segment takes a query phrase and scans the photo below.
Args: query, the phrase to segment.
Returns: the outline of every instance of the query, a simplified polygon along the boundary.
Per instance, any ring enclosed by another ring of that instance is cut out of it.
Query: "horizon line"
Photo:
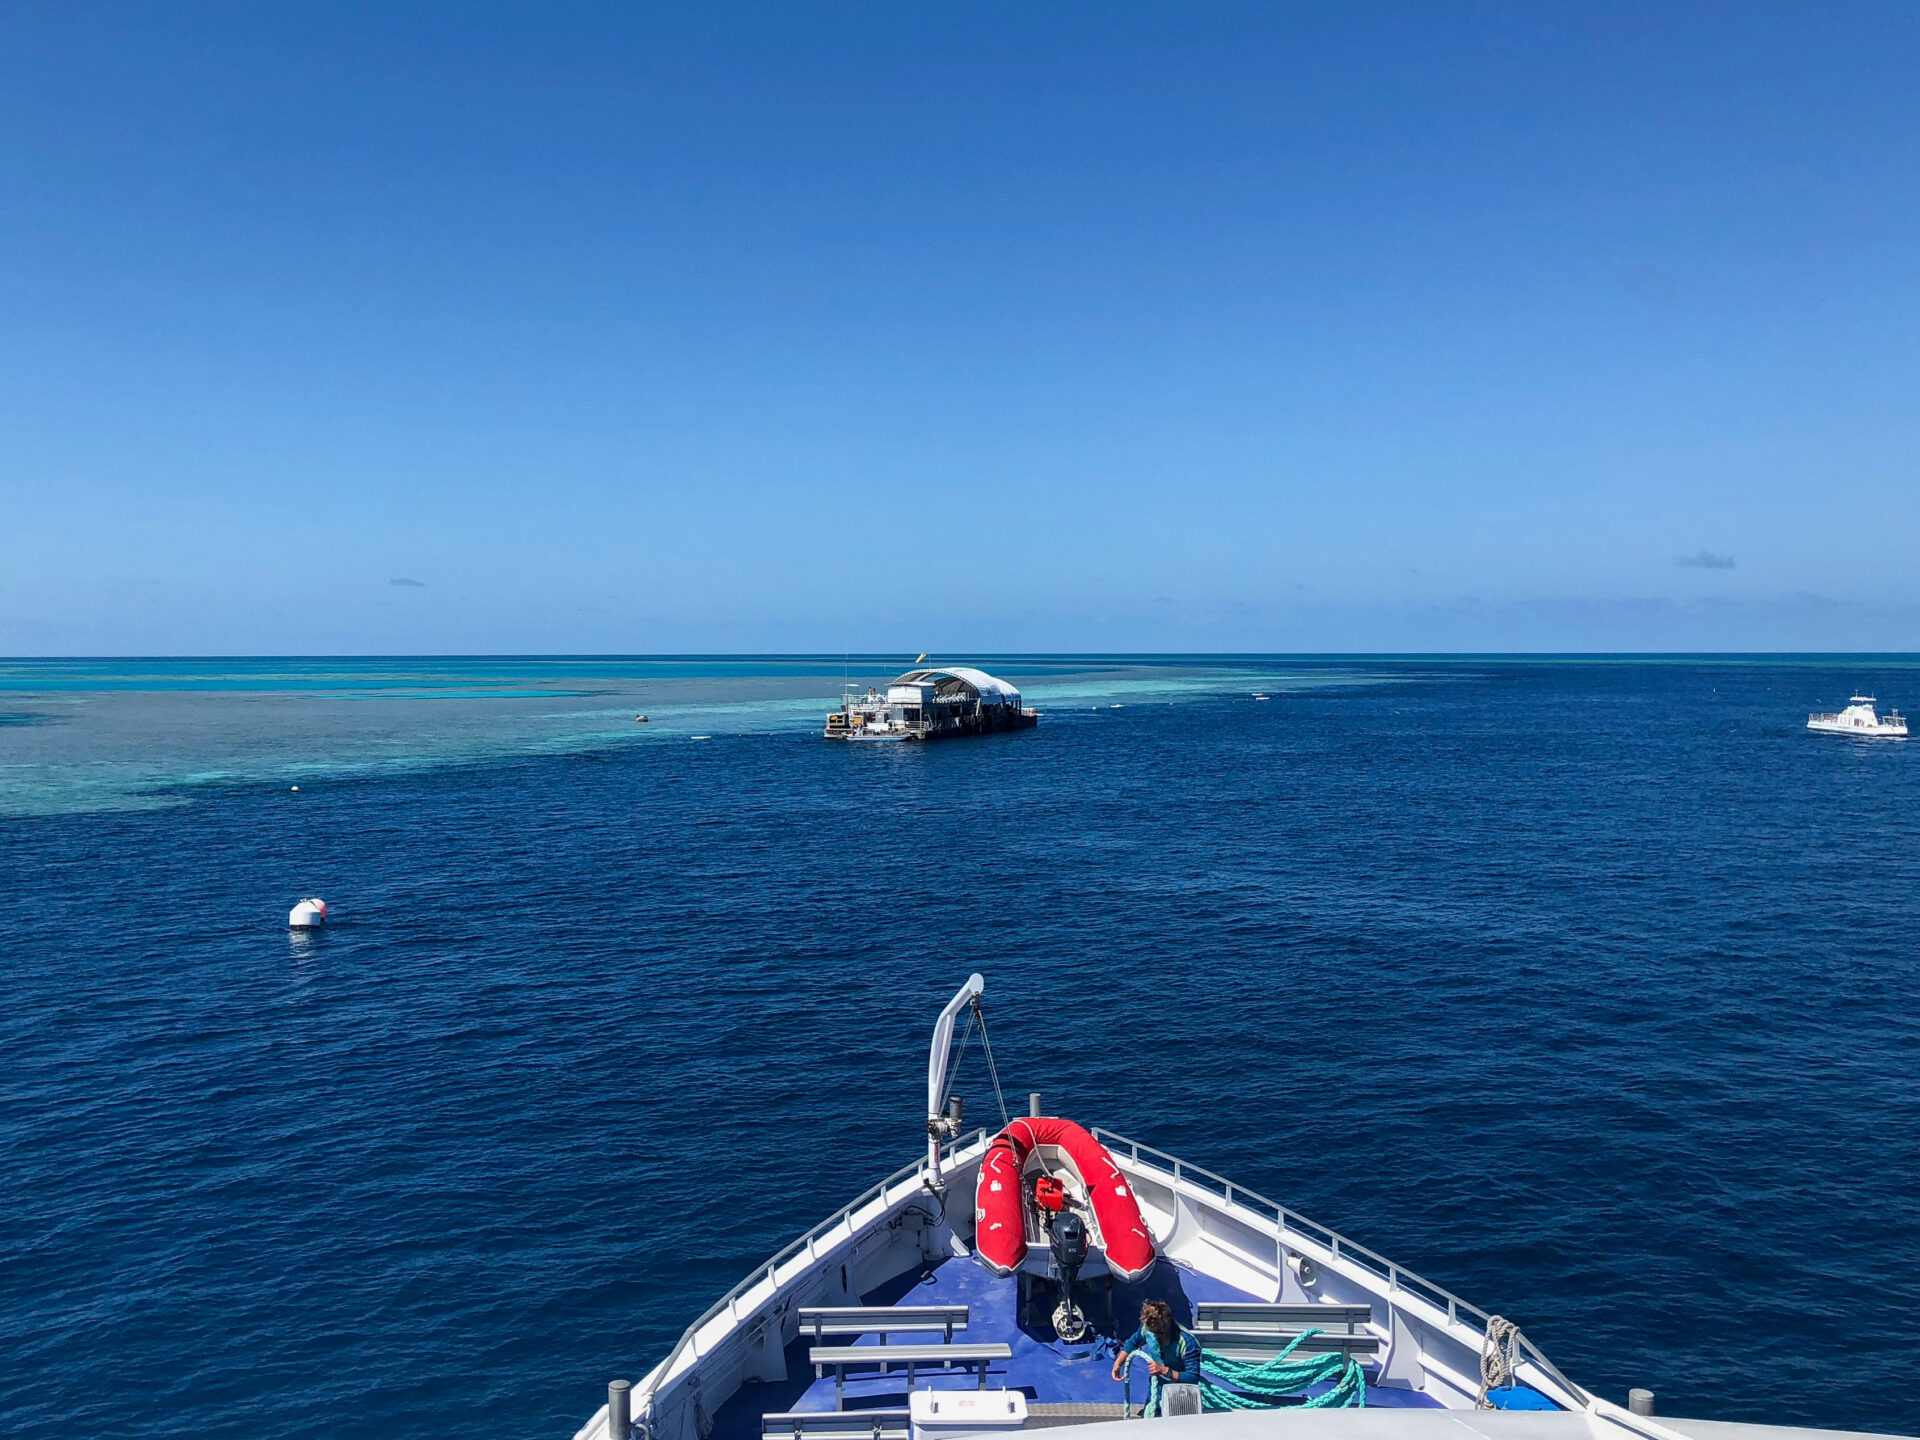
[[[1920,659],[1920,651],[1698,650],[1502,650],[1492,651],[1402,650],[1175,651],[981,650],[946,653],[1009,659],[1055,660],[1076,659],[1099,660],[1355,660],[1647,659],[1758,660],[1805,659]],[[577,651],[539,652],[507,651],[118,653],[0,656],[0,665],[126,661],[480,660],[503,661],[844,660],[892,660],[905,652],[875,650],[835,654],[829,651],[663,651],[647,652]]]

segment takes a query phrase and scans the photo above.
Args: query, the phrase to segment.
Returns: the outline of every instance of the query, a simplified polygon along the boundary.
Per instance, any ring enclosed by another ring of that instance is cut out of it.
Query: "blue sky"
[[[1919,649],[1920,247],[1920,11],[1909,5],[1204,5],[194,6],[9,6],[0,58],[0,652],[18,654],[889,650]]]

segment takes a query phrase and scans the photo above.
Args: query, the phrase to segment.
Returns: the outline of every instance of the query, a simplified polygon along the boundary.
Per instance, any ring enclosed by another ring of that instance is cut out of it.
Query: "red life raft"
[[[1130,1282],[1144,1277],[1157,1258],[1154,1244],[1131,1188],[1106,1149],[1081,1126],[1060,1118],[1044,1117],[1014,1120],[991,1143],[981,1166],[976,1195],[976,1251],[982,1262],[999,1275],[1013,1274],[1027,1255],[1022,1197],[1022,1166],[1036,1146],[1048,1145],[1063,1152],[1084,1186],[1099,1227],[1107,1265],[1117,1277]]]

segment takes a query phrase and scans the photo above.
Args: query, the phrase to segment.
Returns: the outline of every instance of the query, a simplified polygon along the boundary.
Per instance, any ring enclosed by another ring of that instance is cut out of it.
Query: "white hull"
[[[1908,731],[1907,721],[1896,709],[1883,719],[1875,710],[1872,696],[1854,696],[1846,709],[1836,713],[1815,713],[1810,715],[1807,728],[1811,731],[1868,738],[1906,738]]]
[[[1807,728],[1811,731],[1869,738],[1908,738],[1908,729],[1905,723],[1895,724],[1883,722],[1869,725],[1817,718],[1809,719]]]
[[[952,1344],[957,1329],[974,1342],[996,1302],[897,1311],[918,1322],[885,1326],[888,1311],[865,1296],[916,1284],[925,1298],[950,1278],[954,1296],[992,1297],[991,1286],[1023,1284],[975,1254],[976,1226],[993,1212],[974,1203],[984,1168],[997,1194],[1001,1167],[985,1167],[993,1133],[962,1134],[948,1063],[956,1015],[977,1004],[984,982],[974,974],[939,1016],[929,1057],[928,1152],[789,1244],[708,1308],[640,1381],[609,1385],[610,1403],[578,1430],[575,1440],[709,1440],[722,1409],[738,1399],[724,1433],[735,1440],[884,1440],[910,1440],[934,1440],[927,1426],[906,1422],[933,1401],[974,1395],[974,1385],[916,1388],[913,1367],[977,1361],[978,1394],[964,1405],[1018,1418],[993,1430],[1003,1440],[1015,1428],[1085,1427],[1091,1440],[1177,1432],[1105,1427],[1123,1411],[1120,1401],[1055,1400],[1019,1376],[1052,1385],[1061,1368],[1094,1363],[1102,1382],[1107,1361],[1046,1345]],[[1483,1440],[1788,1440],[1821,1432],[1652,1418],[1650,1393],[1637,1390],[1632,1411],[1597,1396],[1570,1380],[1520,1331],[1369,1250],[1283,1206],[1163,1152],[1097,1128],[1090,1133],[1122,1176],[1150,1240],[1176,1296],[1188,1294],[1182,1275],[1238,1297],[1217,1307],[1211,1331],[1223,1341],[1260,1337],[1220,1325],[1219,1310],[1327,1310],[1329,1332],[1313,1326],[1301,1335],[1353,1341],[1346,1361],[1359,1381],[1358,1352],[1368,1357],[1365,1380],[1348,1394],[1366,1408],[1312,1410],[1296,1402],[1253,1411],[1234,1407],[1177,1420],[1179,1435],[1203,1426],[1209,1440],[1328,1440],[1445,1440],[1463,1428]],[[881,1381],[886,1394],[908,1391],[904,1409],[848,1403],[841,1390],[847,1366],[885,1371],[905,1363],[906,1375]],[[820,1336],[937,1329],[944,1314],[947,1344],[854,1350],[820,1345]],[[1527,1393],[1538,1405],[1483,1411],[1481,1399]],[[852,1330],[820,1330],[821,1319],[860,1316]],[[794,1402],[809,1384],[827,1387],[813,1407]],[[986,1388],[990,1360],[1002,1387]]]
[[[1487,1314],[1348,1239],[1205,1170],[1107,1131],[1095,1130],[1132,1186],[1161,1252],[1179,1264],[1282,1303],[1370,1304],[1383,1345],[1380,1384],[1423,1391],[1449,1410],[1474,1410]],[[925,1159],[900,1172],[797,1241],[729,1292],[687,1330],[665,1360],[632,1386],[632,1408],[650,1440],[701,1440],[702,1423],[745,1383],[786,1379],[785,1348],[797,1338],[799,1306],[857,1304],[861,1294],[926,1261],[972,1248],[971,1196],[991,1134],[983,1130],[942,1150],[941,1173],[951,1196],[945,1219],[929,1224]],[[1586,1392],[1568,1380],[1528,1342],[1524,1342],[1516,1378],[1566,1408],[1604,1422],[1588,1434],[1645,1440],[1678,1440],[1672,1432]],[[577,1432],[575,1440],[608,1440],[605,1408]],[[1302,1284],[1300,1261],[1308,1262],[1309,1282]]]

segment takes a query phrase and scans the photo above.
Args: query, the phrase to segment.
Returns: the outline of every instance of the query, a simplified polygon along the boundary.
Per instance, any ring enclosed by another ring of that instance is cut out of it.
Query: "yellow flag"
[[[923,662],[927,657],[927,652],[921,652],[916,658],[916,663]]]

